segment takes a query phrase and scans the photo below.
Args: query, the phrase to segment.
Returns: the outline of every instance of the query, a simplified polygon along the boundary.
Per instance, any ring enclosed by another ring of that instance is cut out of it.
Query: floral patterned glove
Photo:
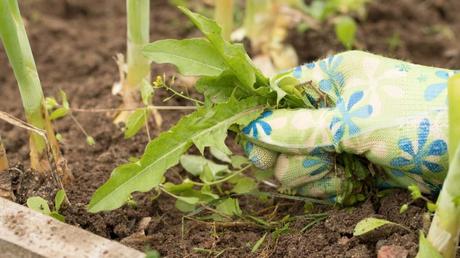
[[[315,109],[283,109],[266,111],[242,130],[249,142],[245,145],[246,154],[256,166],[263,169],[273,169],[275,176],[285,188],[294,189],[296,194],[319,198],[330,198],[336,196],[343,183],[343,166],[336,162],[336,157],[345,153],[363,156],[375,165],[381,173],[375,173],[376,181],[381,187],[406,187],[416,183],[424,193],[435,192],[439,190],[448,169],[447,139],[447,79],[455,73],[451,70],[417,65],[360,51],[348,51],[328,58],[300,66],[275,76],[272,81],[276,87],[285,80],[312,85],[311,90],[305,92],[305,98],[321,108]]]

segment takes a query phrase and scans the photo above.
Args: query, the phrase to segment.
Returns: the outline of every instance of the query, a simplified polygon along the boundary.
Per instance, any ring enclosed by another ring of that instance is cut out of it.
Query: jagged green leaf
[[[235,184],[235,185],[231,191],[238,194],[244,194],[250,192],[255,189],[257,185],[254,179],[248,177],[242,176],[238,176],[240,177],[235,177],[230,180],[230,182]]]
[[[231,156],[231,163],[233,167],[234,168],[238,169],[242,168],[245,164],[249,164],[251,162],[245,156],[237,155],[233,155],[235,156]]]
[[[97,212],[105,210],[112,210],[121,207],[129,198],[130,194],[137,191],[142,192],[148,191],[160,183],[166,170],[171,167],[178,164],[181,156],[191,147],[193,143],[199,143],[201,148],[208,147],[215,147],[219,149],[224,145],[225,136],[222,132],[226,131],[228,127],[244,117],[255,113],[257,115],[263,111],[264,98],[253,97],[240,101],[232,99],[227,103],[223,103],[210,108],[201,108],[191,114],[184,117],[172,128],[168,131],[162,133],[148,144],[144,153],[139,162],[122,165],[116,168],[107,182],[98,189],[94,194],[87,209],[91,212]],[[218,138],[213,134],[219,134]]]
[[[208,160],[205,158],[201,156],[195,155],[183,155],[180,159],[180,163],[185,170],[195,176],[199,176],[204,170],[206,165],[207,166],[208,166],[214,178],[218,175],[217,174],[221,172],[228,171],[228,166],[226,165],[216,164],[215,162]]]
[[[231,44],[223,39],[221,35],[221,29],[216,22],[202,15],[192,12],[184,7],[178,7],[195,25],[205,36],[220,55],[225,62],[225,63],[236,77],[241,84],[243,90],[250,92],[255,92],[254,84],[256,83],[256,78],[266,85],[268,85],[268,81],[257,68],[253,65],[242,44]]]
[[[229,163],[231,163],[231,160],[229,156],[223,152],[213,147],[210,148],[210,153],[217,159],[224,162]]]
[[[232,198],[227,198],[216,206],[216,210],[226,215],[231,216],[235,216],[233,215],[239,216],[243,213],[242,212],[239,205],[238,199]]]
[[[203,93],[206,99],[214,103],[219,103],[226,102],[232,95],[238,99],[242,97],[247,97],[247,94],[244,94],[239,88],[239,83],[237,79],[234,74],[230,71],[226,69],[221,75],[213,77],[203,77],[198,80],[195,86],[198,92]]]
[[[212,46],[208,40],[201,38],[195,38],[191,39],[177,40],[173,39],[159,40],[146,45],[143,49],[143,53],[148,59],[157,63],[170,63],[175,65],[181,74],[188,76],[216,76],[222,73],[227,67],[227,66],[218,51]]]

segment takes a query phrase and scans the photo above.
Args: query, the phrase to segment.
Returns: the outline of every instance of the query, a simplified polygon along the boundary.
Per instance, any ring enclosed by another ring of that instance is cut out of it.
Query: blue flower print
[[[425,168],[431,172],[436,173],[442,172],[445,169],[440,165],[426,159],[430,156],[441,156],[447,153],[447,145],[445,141],[440,139],[432,141],[427,147],[426,146],[430,130],[430,123],[428,119],[423,119],[420,123],[418,128],[417,137],[418,148],[416,152],[414,149],[414,145],[409,138],[400,139],[398,145],[399,149],[408,154],[412,158],[408,159],[401,156],[393,159],[390,164],[397,169],[407,171],[414,174],[422,175],[423,170]]]
[[[295,78],[300,79],[302,75],[302,66],[304,66],[311,70],[312,69],[315,67],[315,63],[313,62],[309,63],[307,63],[301,66],[298,66],[293,69],[292,74]]]
[[[327,79],[324,79],[319,82],[319,87],[322,92],[328,93],[334,90],[335,96],[339,96],[342,89],[345,83],[344,74],[338,70],[339,65],[342,63],[343,59],[341,56],[331,56],[325,60],[319,61],[319,65],[322,71],[327,75]]]
[[[417,78],[417,79],[420,83],[424,82],[428,79],[426,74],[420,74]]]
[[[312,69],[315,67],[315,63],[314,62],[310,62],[310,63],[305,64],[306,67],[311,70]]]
[[[327,172],[332,168],[333,162],[331,155],[330,155],[321,148],[316,148],[310,152],[309,156],[307,156],[303,162],[303,167],[307,169],[313,169],[313,167],[318,167],[309,173],[310,176],[314,176],[322,173]]]
[[[250,135],[252,131],[252,136],[256,139],[260,138],[259,137],[259,133],[257,125],[259,125],[262,129],[266,135],[270,135],[272,131],[271,127],[267,122],[263,121],[263,119],[269,116],[273,113],[271,110],[269,110],[262,113],[261,116],[251,122],[245,127],[242,130],[244,134],[249,135]]]
[[[362,100],[364,94],[363,91],[357,91],[351,95],[347,105],[346,105],[344,100],[341,98],[337,101],[336,108],[341,115],[333,117],[330,126],[331,130],[335,124],[340,124],[334,135],[334,142],[337,143],[343,138],[347,127],[350,136],[357,135],[360,131],[360,129],[353,121],[354,118],[369,118],[373,111],[372,105],[365,105],[358,108],[353,108],[357,103]]]
[[[295,78],[300,79],[302,74],[302,70],[301,66],[298,66],[294,68],[292,73]]]
[[[401,63],[397,65],[396,64],[396,68],[398,68],[398,70],[402,72],[407,72],[405,73],[409,72],[410,68],[408,64],[406,63]]]
[[[447,82],[450,75],[447,71],[445,71],[440,70],[435,72],[436,76],[442,80],[441,82],[429,85],[426,89],[424,93],[425,100],[430,101],[434,100],[437,97],[445,90],[447,89]]]

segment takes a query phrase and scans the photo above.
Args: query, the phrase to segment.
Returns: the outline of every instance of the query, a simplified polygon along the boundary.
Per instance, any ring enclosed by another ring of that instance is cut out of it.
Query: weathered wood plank
[[[76,227],[65,224],[50,217],[46,216],[15,203],[2,198],[0,198],[0,257],[7,257],[54,258],[64,257],[69,258],[96,258],[100,257],[109,258],[138,258],[145,257],[144,253],[138,251],[125,246],[117,242],[106,239]]]

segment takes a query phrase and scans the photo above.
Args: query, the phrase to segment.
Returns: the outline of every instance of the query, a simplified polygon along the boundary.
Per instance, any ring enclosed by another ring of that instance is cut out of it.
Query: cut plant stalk
[[[65,160],[62,158],[58,144],[55,138],[54,132],[44,106],[44,97],[34,59],[23,22],[21,16],[17,0],[0,0],[0,37],[8,57],[18,83],[22,101],[25,111],[25,115],[28,122],[36,127],[46,131],[51,150],[53,157],[48,157],[48,150],[47,141],[42,137],[34,132],[30,133],[30,149],[31,167],[36,171],[41,173],[50,172],[53,164],[50,159],[54,159],[57,171],[63,181],[67,181],[71,178],[71,174],[67,168]]]
[[[14,195],[12,194],[11,187],[11,179],[9,173],[6,171],[9,169],[9,165],[5,150],[3,145],[2,142],[1,135],[0,137],[0,197],[12,200],[14,199]]]
[[[217,23],[221,26],[222,32],[221,31],[222,36],[225,40],[230,41],[231,34],[233,29],[234,23],[233,14],[234,16],[234,1],[232,0],[215,0],[215,19]]]
[[[288,1],[270,0],[254,0],[252,1],[246,1],[246,10],[245,14],[244,27],[246,35],[250,40],[251,44],[251,48],[255,54],[254,61],[256,65],[267,75],[274,75],[276,71],[290,68],[298,65],[298,58],[296,53],[292,46],[285,43],[289,28],[295,21],[292,18],[293,14],[289,6],[294,4]]]
[[[8,169],[9,167],[9,163],[7,158],[5,149],[2,142],[1,135],[0,137],[0,172],[2,172]]]
[[[142,55],[142,50],[145,44],[149,43],[150,13],[150,0],[126,0],[127,18],[127,70],[126,79],[121,78],[122,89],[123,107],[130,109],[139,107],[140,101],[139,95],[140,86],[143,80],[147,80],[150,84],[150,61]],[[119,113],[114,122],[117,123],[122,122],[126,122],[132,111],[124,111]]]
[[[448,174],[444,182],[443,187],[437,201],[437,208],[427,238],[429,242],[443,257],[448,258],[455,257],[457,251],[460,229],[460,189],[458,185],[460,182],[460,150],[459,146],[460,142],[460,73],[449,79],[448,84],[449,114],[449,154],[450,164]],[[432,254],[428,254],[424,251],[420,251],[417,257],[433,257]]]

